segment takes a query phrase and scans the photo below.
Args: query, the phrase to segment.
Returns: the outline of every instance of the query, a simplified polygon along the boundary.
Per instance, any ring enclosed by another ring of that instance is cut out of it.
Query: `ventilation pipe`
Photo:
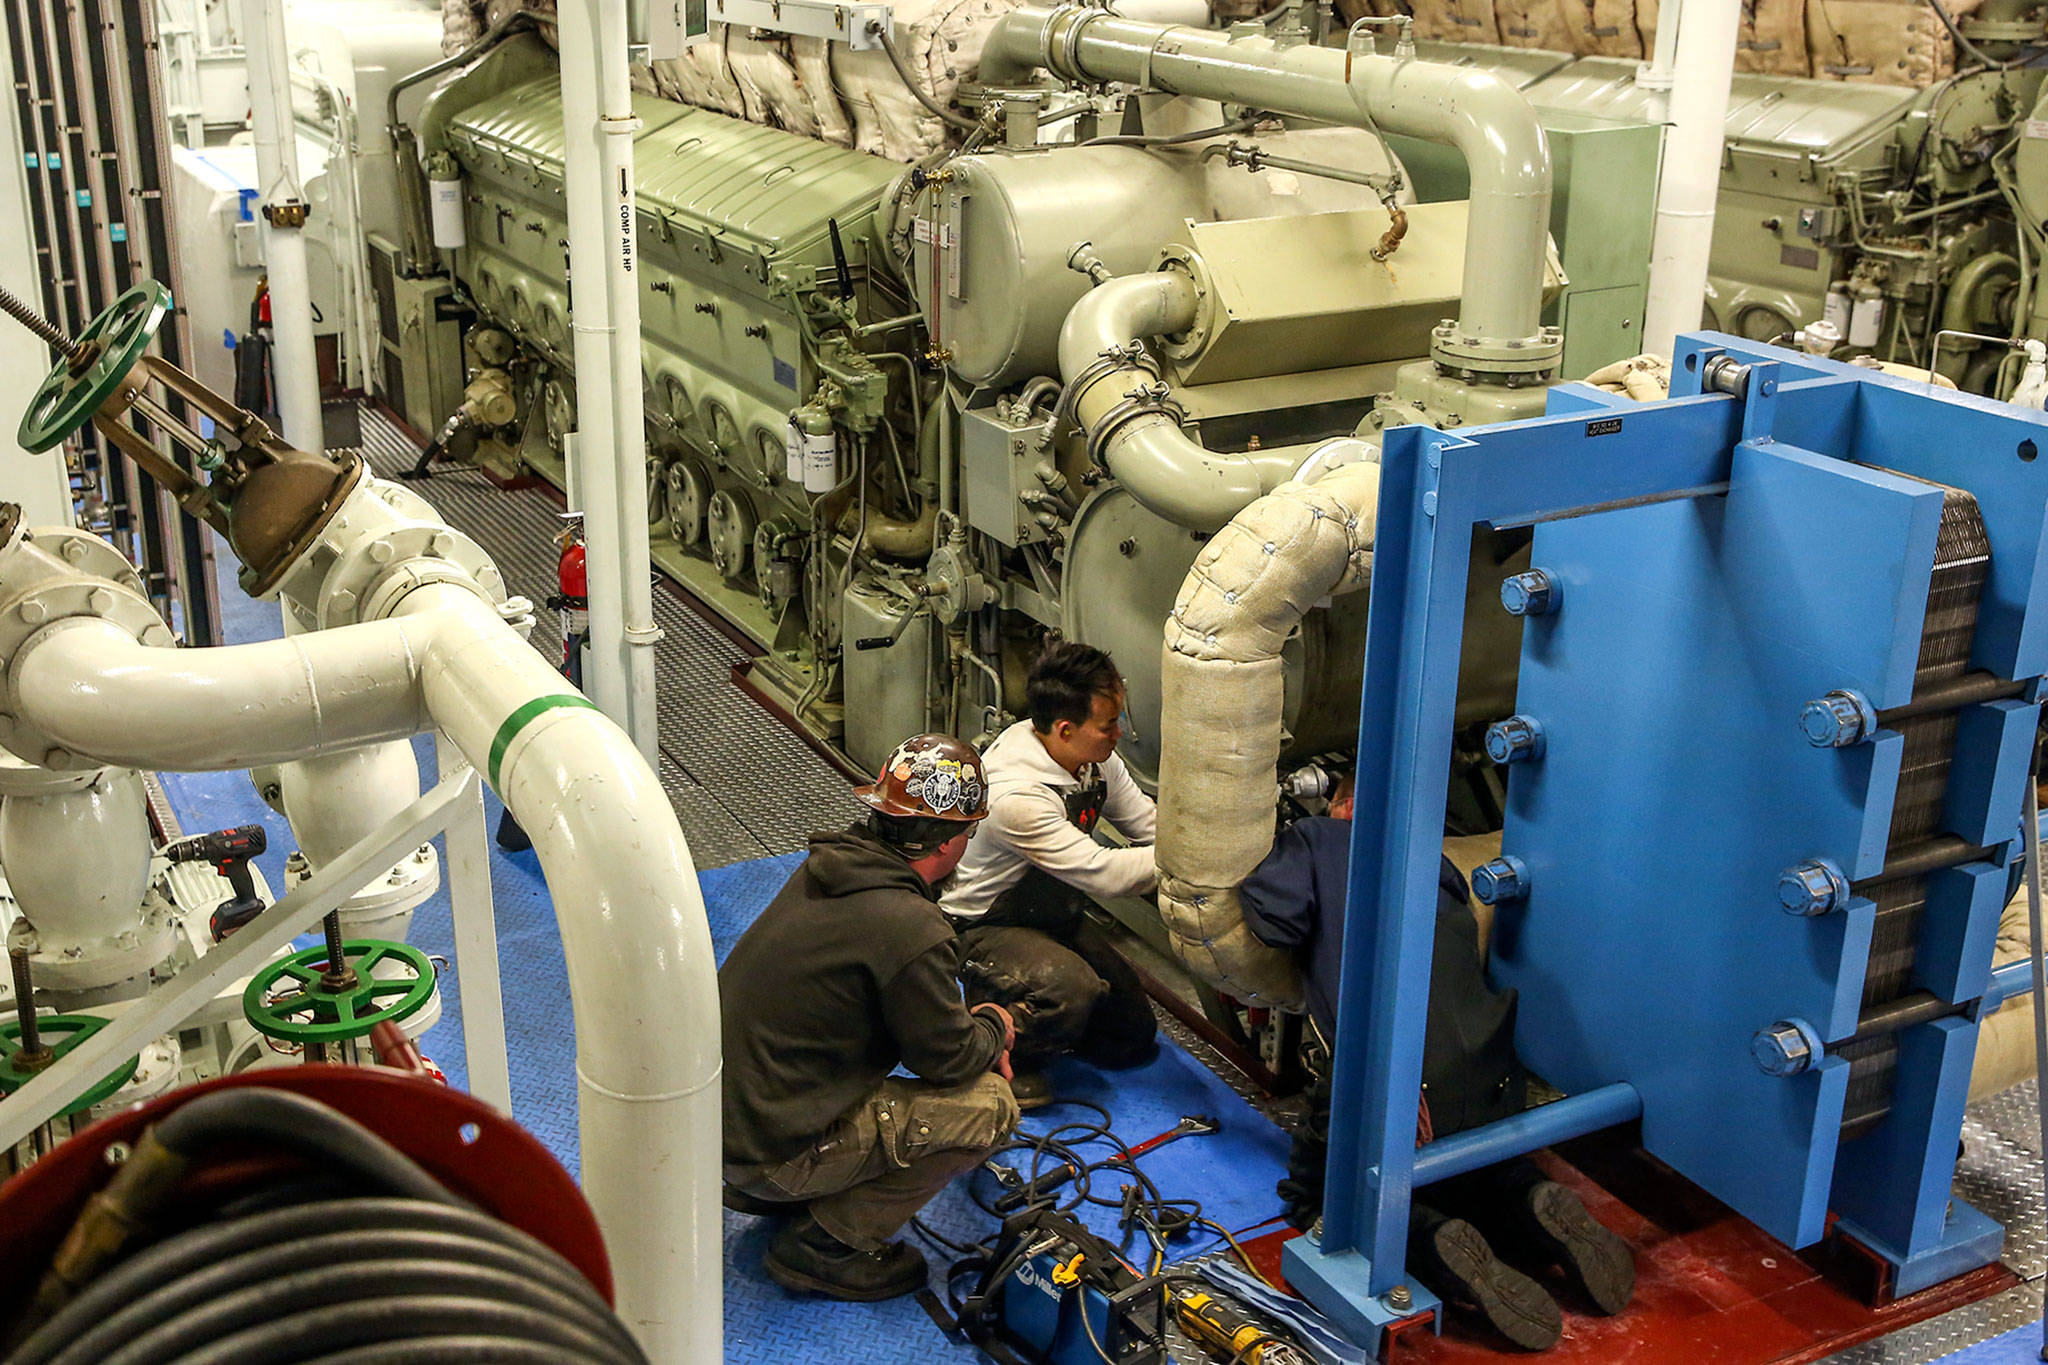
[[[1339,440],[1323,447],[1323,463],[1337,465],[1312,483],[1288,481],[1243,509],[1207,544],[1189,570],[1164,633],[1157,851],[1160,908],[1175,955],[1197,976],[1248,1004],[1300,1010],[1303,988],[1291,953],[1260,944],[1244,923],[1238,888],[1271,850],[1276,773],[1282,742],[1285,643],[1310,608],[1331,595],[1361,588],[1369,582],[1380,467],[1364,443]]]
[[[1675,63],[1661,165],[1644,331],[1644,349],[1650,353],[1671,356],[1677,334],[1698,328],[1706,289],[1716,200],[1722,163],[1726,120],[1741,7],[1721,0],[1685,0],[1681,8],[1668,3],[1659,24],[1675,28],[1675,49],[1684,55]]]
[[[325,448],[312,320],[312,305],[303,227],[307,210],[299,178],[295,122],[282,0],[242,0],[242,24],[259,185],[261,245],[268,279],[274,343],[273,366],[280,423],[285,441],[300,450],[318,452]]]
[[[655,762],[657,742],[653,647],[661,636],[653,620],[644,466],[646,461],[633,179],[633,136],[642,126],[633,111],[627,60],[628,0],[564,0],[558,12],[572,330],[577,399],[577,432],[569,452],[572,486],[581,497],[588,555],[591,637],[589,672],[594,700],[630,733],[647,761]]]
[[[616,1274],[619,1310],[658,1365],[716,1361],[721,1355],[719,1008],[709,928],[686,841],[655,775],[627,734],[574,690],[508,622],[495,602],[496,569],[460,566],[461,538],[441,524],[421,532],[401,516],[423,505],[396,486],[365,479],[284,577],[286,608],[308,622],[360,607],[367,619],[257,644],[182,650],[144,597],[126,582],[90,573],[17,531],[0,548],[0,623],[6,696],[0,738],[11,751],[58,773],[102,767],[207,771],[247,768],[351,750],[435,728],[481,771],[534,842],[561,927],[576,1040],[582,1183],[605,1233]],[[395,544],[417,544],[413,557],[388,553]]]

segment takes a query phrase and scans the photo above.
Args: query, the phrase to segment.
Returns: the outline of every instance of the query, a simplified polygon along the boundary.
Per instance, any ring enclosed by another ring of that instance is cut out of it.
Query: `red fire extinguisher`
[[[561,624],[562,652],[559,667],[572,684],[580,688],[583,682],[583,652],[589,638],[588,587],[583,527],[581,513],[563,513],[564,526],[555,538],[558,549],[557,592],[546,599],[546,605],[558,611]],[[525,851],[532,843],[508,810],[504,811],[495,834],[498,844],[509,851]]]
[[[546,603],[560,613],[563,644],[561,670],[580,689],[583,681],[582,651],[589,639],[589,624],[586,558],[582,521],[580,513],[564,513],[565,526],[556,538],[560,552],[558,560],[558,592]]]

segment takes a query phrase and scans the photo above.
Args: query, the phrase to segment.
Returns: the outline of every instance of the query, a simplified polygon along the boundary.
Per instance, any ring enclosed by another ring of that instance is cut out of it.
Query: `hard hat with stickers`
[[[972,747],[950,735],[927,733],[905,740],[886,759],[875,783],[855,789],[858,799],[883,814],[903,818],[930,818],[971,823],[987,816],[987,786],[980,756]]]

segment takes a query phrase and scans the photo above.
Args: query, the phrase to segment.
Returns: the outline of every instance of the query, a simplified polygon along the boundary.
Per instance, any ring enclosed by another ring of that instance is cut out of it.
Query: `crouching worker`
[[[1069,1051],[1098,1066],[1121,1070],[1149,1062],[1158,1052],[1154,1019],[1142,983],[1099,925],[1100,899],[1150,894],[1156,886],[1156,808],[1138,787],[1116,751],[1126,699],[1124,682],[1107,653],[1069,641],[1051,646],[1033,663],[1026,680],[1029,717],[1006,728],[984,753],[991,789],[991,816],[973,840],[955,881],[944,893],[943,908],[961,929],[963,983],[970,999],[1000,1002],[1015,1013],[1018,1027],[1016,1096],[1026,1110],[1053,1099],[1049,1084],[1038,1068]],[[1093,836],[1104,819],[1132,842],[1130,847],[1108,847]]]
[[[965,1006],[958,984],[956,936],[936,899],[986,808],[986,784],[978,755],[952,737],[927,734],[908,739],[889,756],[876,783],[856,791],[871,813],[845,831],[815,835],[806,861],[736,944],[719,974],[723,1023],[723,1151],[727,1206],[743,1213],[792,1215],[766,1254],[765,1269],[781,1285],[847,1300],[874,1301],[914,1292],[927,1283],[924,1257],[894,1236],[951,1178],[973,1166],[1010,1135],[1019,1114],[1007,1078],[1015,1025],[1001,1005]],[[900,1064],[916,1078],[890,1075]]]
[[[1578,1198],[1523,1157],[1415,1191],[1409,1229],[1408,1270],[1449,1306],[1475,1311],[1514,1345],[1539,1350],[1556,1343],[1563,1327],[1559,1305],[1537,1277],[1556,1267],[1586,1306],[1604,1315],[1619,1313],[1633,1295],[1634,1265],[1626,1243],[1594,1219]],[[1417,1141],[1426,1141],[1511,1116],[1524,1108],[1526,1076],[1513,1049],[1515,996],[1491,988],[1464,879],[1447,857],[1440,866]],[[1325,1043],[1334,1039],[1354,802],[1348,777],[1330,800],[1330,816],[1300,819],[1282,833],[1273,851],[1240,889],[1247,925],[1263,943],[1300,953],[1313,1025]],[[1288,1176],[1280,1188],[1290,1222],[1307,1229],[1321,1213],[1327,1157],[1331,1065],[1310,1091],[1311,1113],[1295,1133]]]

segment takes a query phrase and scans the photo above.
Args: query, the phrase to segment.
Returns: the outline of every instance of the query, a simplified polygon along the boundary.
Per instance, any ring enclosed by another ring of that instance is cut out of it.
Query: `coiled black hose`
[[[645,1356],[588,1280],[543,1243],[461,1202],[399,1151],[327,1107],[281,1091],[227,1091],[186,1105],[151,1131],[160,1146],[188,1158],[228,1141],[318,1152],[355,1185],[377,1193],[282,1204],[244,1197],[211,1219],[149,1244],[102,1268],[6,1359],[5,1365],[276,1365],[294,1362],[549,1361],[580,1365],[645,1365]]]

